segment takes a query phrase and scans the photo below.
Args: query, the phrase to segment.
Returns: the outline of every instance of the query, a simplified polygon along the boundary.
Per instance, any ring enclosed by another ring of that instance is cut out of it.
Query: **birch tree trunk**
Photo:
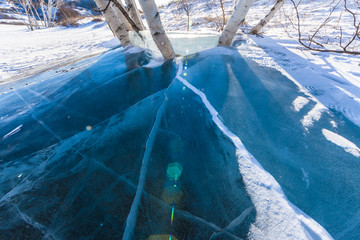
[[[29,9],[26,3],[24,2],[23,8],[24,8],[26,15],[28,18],[28,23],[30,24],[26,25],[30,28],[31,31],[35,30],[33,28],[33,23],[30,13]]]
[[[155,0],[139,0],[139,2],[142,8],[148,24],[150,29],[151,34],[154,41],[164,58],[165,60],[176,57],[175,56],[175,54],[171,44],[163,28],[158,10],[154,1]]]
[[[132,29],[128,30],[129,31],[133,30],[137,32],[137,34],[140,30],[133,20],[129,15],[127,11],[121,1],[122,0],[108,0],[114,4],[114,7],[118,8],[122,14],[120,16],[122,15],[124,18],[124,22],[129,23]]]
[[[47,14],[46,14],[44,6],[45,4],[44,0],[41,0],[40,3],[42,14],[43,15],[44,27],[47,27],[47,21],[48,23],[47,18]]]
[[[251,34],[258,34],[262,29],[272,18],[278,10],[282,7],[285,2],[285,0],[277,0],[273,7],[267,15],[254,27],[252,29],[250,33]]]
[[[126,7],[130,15],[130,16],[134,22],[141,31],[145,30],[145,27],[140,16],[139,10],[138,9],[134,0],[125,0]]]
[[[131,26],[127,23],[125,18],[120,11],[113,3],[106,0],[95,0],[95,2],[97,6],[103,13],[108,24],[110,28],[120,41],[122,46],[126,46],[130,44],[129,34],[128,36],[127,28],[131,28]]]
[[[253,2],[253,0],[238,0],[238,1],[231,16],[222,33],[219,39],[218,46],[230,46],[234,36],[236,33],[239,27],[241,22],[245,19],[245,17]]]

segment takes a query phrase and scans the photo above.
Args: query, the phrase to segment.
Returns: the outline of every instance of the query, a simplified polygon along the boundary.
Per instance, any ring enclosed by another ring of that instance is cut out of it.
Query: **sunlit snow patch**
[[[319,121],[323,112],[326,110],[326,107],[320,103],[317,103],[312,110],[309,111],[304,117],[301,121],[301,122],[305,128],[306,129],[307,129],[313,125],[314,121]]]
[[[293,107],[296,112],[300,111],[308,102],[309,104],[309,100],[307,98],[300,96],[298,97],[294,100],[292,104],[293,104]]]
[[[326,139],[331,142],[341,147],[347,152],[355,156],[356,157],[360,157],[360,149],[352,142],[341,136],[340,135],[326,129],[322,129],[322,132]]]

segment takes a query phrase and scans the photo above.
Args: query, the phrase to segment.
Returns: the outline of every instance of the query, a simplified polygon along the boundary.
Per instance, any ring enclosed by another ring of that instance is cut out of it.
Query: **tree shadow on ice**
[[[206,94],[207,98],[217,111],[225,125],[241,139],[248,150],[279,183],[290,201],[319,223],[334,236],[342,236],[346,238],[356,238],[359,234],[358,230],[352,227],[353,223],[350,219],[356,219],[359,211],[357,203],[360,195],[358,186],[360,165],[358,156],[350,154],[346,149],[328,140],[324,134],[326,130],[333,132],[360,146],[360,129],[344,117],[325,108],[318,110],[319,104],[312,98],[301,91],[298,86],[277,70],[260,66],[254,62],[241,56],[236,49],[222,49],[222,56],[210,56],[212,51],[204,51],[199,54],[202,64],[198,63],[196,57],[191,60],[197,63],[189,66],[185,79]],[[305,104],[297,110],[295,104],[298,97],[307,99]],[[216,63],[214,73],[209,66]],[[200,72],[207,72],[202,77]],[[221,78],[221,70],[225,74]]]
[[[168,90],[167,95],[168,100],[166,109],[162,117],[151,154],[146,177],[145,191],[160,199],[161,203],[144,195],[141,201],[141,206],[136,221],[135,233],[136,239],[143,239],[152,235],[171,234],[178,239],[246,239],[249,231],[250,224],[255,220],[255,210],[246,190],[239,172],[234,147],[231,141],[226,138],[212,121],[211,115],[191,90],[185,88],[176,80]],[[235,224],[229,225],[243,213],[243,219]],[[171,205],[174,209],[174,220],[171,222],[172,210]]]
[[[103,239],[121,238],[126,228],[126,220],[133,217],[136,223],[133,234],[135,240],[163,234],[172,234],[179,239],[193,238],[200,239],[233,239],[246,238],[249,228],[255,217],[255,211],[245,188],[238,170],[234,147],[230,141],[224,137],[211,120],[211,116],[200,102],[198,97],[176,81],[167,90],[168,99],[164,97],[164,89],[153,93],[143,94],[143,98],[115,115],[85,131],[78,133],[32,155],[2,164],[0,211],[1,223],[0,237],[5,238],[39,239],[46,238],[76,239],[80,238]],[[148,172],[137,215],[130,215],[129,211],[133,206],[147,142],[157,116],[161,120],[151,152],[151,160],[147,168]],[[54,108],[61,106],[71,107],[70,103],[78,102],[86,110],[90,106],[81,102],[89,97],[72,90],[71,86],[76,83],[70,81],[59,90],[47,95],[47,99],[55,101]],[[138,69],[116,78],[125,81],[134,81],[136,71],[144,78],[149,77],[148,81],[139,78],[140,87],[149,86],[149,81],[156,85],[161,80],[168,84],[172,77],[173,71],[159,80],[160,73],[155,72],[148,73]],[[84,92],[91,91],[91,86],[98,86],[91,82],[81,83],[84,77],[78,77],[75,81],[84,86]],[[168,169],[174,163],[178,164],[181,174],[173,175]],[[158,116],[159,107],[166,101],[167,105],[163,115]],[[133,87],[131,92],[124,91],[124,98],[132,99]],[[57,114],[47,116],[56,122]],[[172,206],[174,206],[173,224],[171,218]]]

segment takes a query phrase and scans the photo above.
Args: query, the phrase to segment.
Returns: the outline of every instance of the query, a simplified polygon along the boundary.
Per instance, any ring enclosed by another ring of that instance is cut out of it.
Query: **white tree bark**
[[[52,22],[51,21],[52,10],[53,4],[53,0],[48,0],[47,7],[47,13],[46,11],[47,17],[47,27],[51,27]]]
[[[253,0],[238,0],[238,1],[230,18],[228,22],[225,27],[225,28],[220,37],[219,40],[218,46],[230,46],[231,43],[239,27],[241,22],[245,19],[245,17],[253,2]]]
[[[28,26],[32,32],[33,31],[34,26],[32,17],[30,13],[30,4],[29,6],[28,1],[26,1],[26,4],[25,2],[23,7],[28,18],[28,22],[29,22]]]
[[[262,29],[272,18],[276,13],[283,5],[285,2],[285,0],[277,0],[273,7],[267,15],[254,27],[252,29],[250,32],[250,34],[258,34]]]
[[[144,12],[147,22],[149,26],[152,37],[155,43],[163,56],[165,60],[176,57],[175,56],[175,54],[171,44],[163,28],[158,10],[154,1],[155,0],[139,0],[139,2]]]
[[[134,22],[141,31],[146,29],[145,28],[145,27],[140,16],[139,10],[138,9],[134,0],[125,0],[126,7],[128,11],[130,16]]]
[[[120,21],[124,21],[124,22],[129,24],[130,28],[128,31],[135,30],[137,32],[141,31],[140,30],[133,20],[130,16],[128,12],[123,5],[121,0],[108,0],[111,1],[114,5],[114,7],[118,8],[121,14],[120,17],[123,19]]]
[[[42,13],[43,17],[44,27],[47,27],[47,21],[48,23],[47,16],[44,6],[45,6],[45,4],[44,0],[41,0],[40,3]]]
[[[129,34],[128,36],[127,28],[131,29],[131,27],[122,14],[118,8],[117,9],[111,1],[109,5],[108,0],[95,0],[95,2],[97,6],[103,13],[108,24],[110,28],[120,41],[122,46],[126,46],[130,44]]]

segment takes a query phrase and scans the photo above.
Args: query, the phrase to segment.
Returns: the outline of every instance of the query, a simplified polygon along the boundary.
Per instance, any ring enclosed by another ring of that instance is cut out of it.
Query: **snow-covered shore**
[[[261,36],[251,36],[247,41],[248,48],[241,50],[242,54],[262,65],[274,67],[280,69],[294,79],[309,93],[315,96],[325,106],[342,113],[355,123],[360,125],[360,56],[334,53],[321,53],[302,49],[296,38],[296,30],[290,27],[284,29],[283,25],[279,24],[284,13],[279,12],[264,30],[265,34]],[[90,18],[82,20],[79,27],[64,28],[59,26],[54,28],[37,30],[32,32],[22,25],[6,25],[0,24],[0,84],[12,81],[86,58],[99,54],[119,45],[119,41],[115,38],[105,22],[91,22]],[[189,36],[194,36],[202,30],[215,32],[209,23],[201,22],[205,17],[216,13],[204,2],[199,4],[193,10],[192,25]],[[169,6],[160,8],[162,20],[166,29],[175,33],[174,38],[180,36],[174,32],[186,30],[185,16],[176,16],[173,11],[177,7],[171,4]],[[267,12],[271,6],[263,1],[256,1],[246,18],[248,26],[254,26]],[[313,8],[309,17],[315,25],[320,23],[323,15],[328,10],[321,4],[311,2]],[[173,45],[179,49],[183,48],[181,54],[187,53],[189,48],[191,53],[197,47],[193,37],[185,38],[181,40],[185,46]],[[231,1],[224,1],[228,15],[232,5]],[[288,2],[284,7],[285,10],[291,7]],[[321,1],[325,4],[326,0]]]
[[[4,25],[0,24],[0,84],[6,82],[18,79],[25,76],[33,75],[39,72],[76,61],[99,54],[119,44],[105,22],[92,22],[89,20],[83,23],[78,27],[67,28],[58,26],[54,28],[42,29],[34,31],[29,31],[25,25]]]

